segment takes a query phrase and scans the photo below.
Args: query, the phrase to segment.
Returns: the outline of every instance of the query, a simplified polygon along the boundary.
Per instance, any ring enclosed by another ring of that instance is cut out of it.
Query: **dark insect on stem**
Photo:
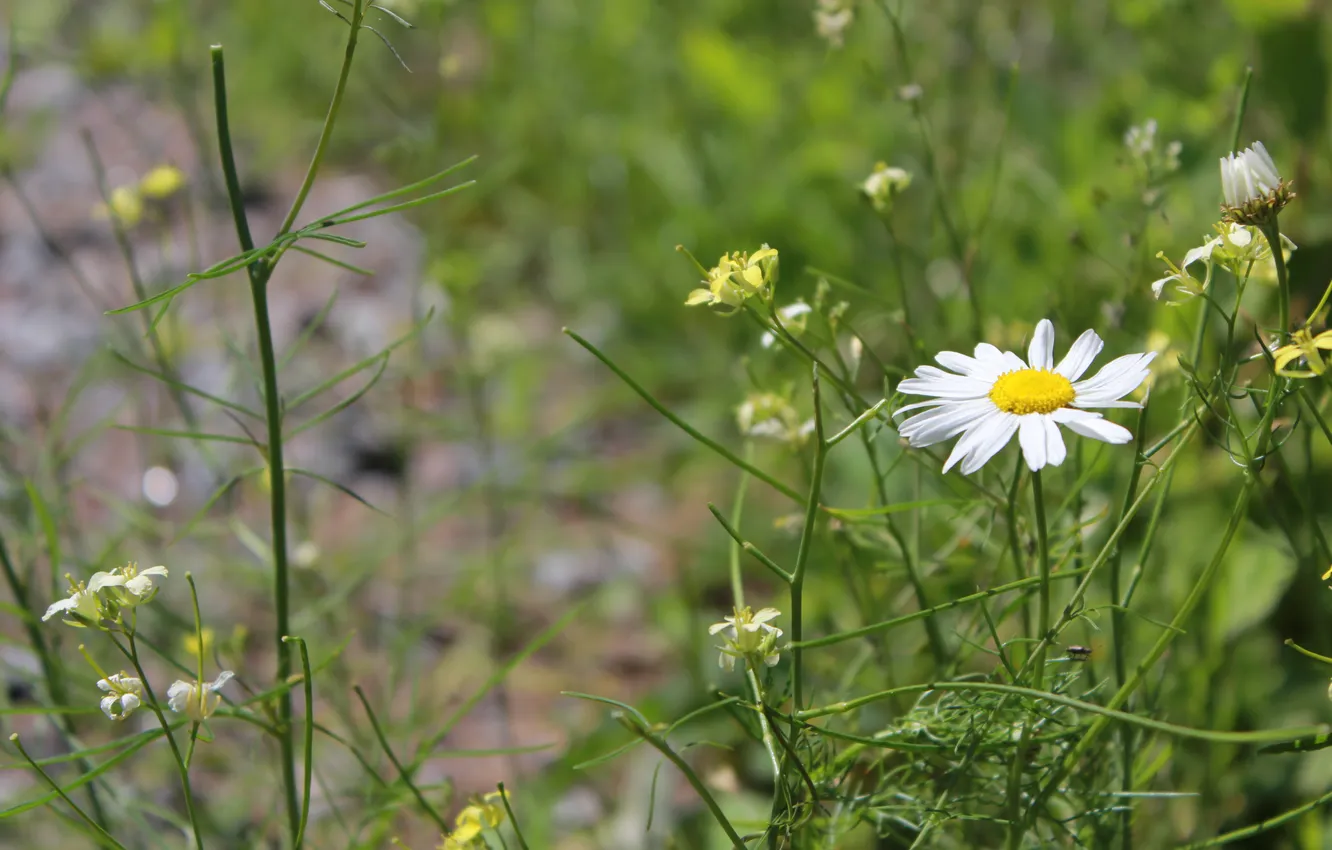
[[[1091,647],[1076,645],[1071,645],[1066,648],[1067,654],[1071,660],[1082,662],[1090,659],[1092,655],[1093,651]]]

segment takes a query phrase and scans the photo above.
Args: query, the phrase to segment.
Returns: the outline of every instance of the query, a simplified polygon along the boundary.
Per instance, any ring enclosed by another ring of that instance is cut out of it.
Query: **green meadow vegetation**
[[[0,20],[0,709],[0,846],[126,848],[698,848],[1322,848],[1332,846],[1332,550],[1321,522],[1332,510],[1330,22],[1319,0],[938,0],[706,0],[680,5],[637,0],[45,0],[5,6]]]

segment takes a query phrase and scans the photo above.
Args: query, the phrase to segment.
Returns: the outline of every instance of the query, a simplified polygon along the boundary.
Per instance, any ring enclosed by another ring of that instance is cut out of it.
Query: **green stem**
[[[729,548],[729,570],[735,609],[740,610],[745,606],[744,587],[740,564],[740,554],[743,543],[736,535],[732,535],[732,542]],[[740,525],[749,476],[742,470],[737,487],[728,531]],[[753,442],[747,439],[744,446],[744,458],[747,463],[752,463],[753,455]]]
[[[361,703],[371,724],[373,732],[383,751],[397,770],[401,779],[410,791],[427,816],[431,818],[443,833],[450,831],[447,824],[435,808],[427,800],[414,782],[389,744],[377,719],[360,686],[356,685],[352,688]]]
[[[273,266],[257,260],[247,267],[255,316],[256,331],[263,377],[270,488],[270,511],[274,568],[275,642],[278,681],[286,682],[292,673],[292,659],[284,639],[290,633],[289,620],[290,604],[287,547],[285,469],[283,457],[281,401],[278,388],[276,361],[266,290]],[[255,246],[248,226],[234,156],[228,118],[223,50],[218,44],[211,49],[220,156],[237,235],[243,252],[253,251]],[[278,698],[277,720],[289,830],[293,843],[300,834],[300,815],[295,768],[295,745],[292,724],[292,700],[290,690],[284,690]],[[360,0],[355,1],[359,13]]]
[[[1282,248],[1277,214],[1273,213],[1269,219],[1260,227],[1267,241],[1275,267],[1278,284],[1278,327],[1277,342],[1282,345],[1287,339],[1289,328],[1290,295],[1288,273]]]
[[[355,50],[365,11],[363,0],[351,0],[353,7],[350,20],[349,33],[339,76],[311,162],[293,203],[277,234],[279,238],[291,230],[297,217],[311,190],[327,150],[342,102],[353,61]]]
[[[150,681],[141,664],[138,654],[134,630],[132,626],[125,632],[128,643],[128,650],[116,640],[116,645],[132,664],[143,686],[146,699],[145,703],[156,716],[167,740],[177,765],[182,787],[186,813],[192,829],[197,850],[204,848],[199,821],[196,814],[187,764],[172,733],[171,727],[154,693]],[[202,689],[204,683],[200,680],[196,685]]]
[[[838,715],[903,694],[925,693],[935,691],[993,693],[1030,699],[1071,708],[1099,717],[1092,725],[1116,721],[1183,738],[1230,744],[1267,744],[1284,743],[1327,732],[1325,726],[1315,726],[1245,731],[1199,729],[1161,721],[1051,692],[997,683],[964,681],[944,681],[912,684],[870,694],[851,700],[795,713],[795,719],[802,721],[825,716]]]
[[[18,733],[10,735],[10,740],[27,762],[82,820],[90,826],[98,835],[105,845],[121,850],[125,850],[124,846],[96,821],[84,812],[68,795],[63,788],[50,777],[46,772],[27,752],[21,743]]]
[[[1050,584],[1050,567],[1046,513],[1041,470],[1033,470],[1031,476],[1033,501],[1035,510],[1038,553],[1038,624],[1037,645],[1031,661],[1032,669],[1033,690],[1039,692],[1043,689],[1047,649],[1051,639]],[[1039,721],[1039,711],[1034,707],[1022,727],[1018,748],[1011,759],[1008,781],[1009,830],[1008,847],[1012,850],[1020,848],[1026,831],[1022,810],[1021,783],[1026,750],[1033,729]]]
[[[734,850],[745,850],[744,841],[735,830],[711,792],[685,760],[663,739],[642,726],[637,720],[628,714],[618,712],[613,716],[624,726],[656,749],[681,771],[732,843]]]
[[[1035,690],[1039,690],[1043,687],[1046,650],[1049,642],[1050,623],[1050,565],[1044,497],[1041,471],[1037,470],[1031,474],[1032,490],[1035,509],[1040,581],[1038,592],[1038,644],[1035,654],[1032,673]]]

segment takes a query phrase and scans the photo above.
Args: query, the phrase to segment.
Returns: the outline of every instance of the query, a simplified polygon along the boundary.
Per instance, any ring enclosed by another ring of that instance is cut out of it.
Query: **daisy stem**
[[[1039,572],[1038,599],[1038,628],[1037,645],[1031,660],[1032,690],[1039,691],[1043,688],[1046,657],[1051,627],[1050,598],[1050,568],[1045,505],[1041,470],[1033,470],[1031,476],[1033,501],[1035,508]],[[1027,825],[1022,814],[1022,777],[1030,736],[1039,719],[1039,710],[1035,706],[1022,729],[1018,747],[1012,756],[1008,780],[1009,830],[1008,847],[1012,850],[1020,849]]]
[[[1261,229],[1267,241],[1275,268],[1278,284],[1278,329],[1277,344],[1283,344],[1289,331],[1289,303],[1290,299],[1288,273],[1282,249],[1277,213],[1273,212],[1270,218],[1262,225]]]
[[[1050,564],[1047,533],[1047,525],[1041,471],[1035,470],[1031,476],[1033,498],[1035,509],[1040,583],[1038,589],[1038,643],[1033,664],[1033,688],[1038,690],[1043,686],[1045,659],[1051,622],[1050,603]]]

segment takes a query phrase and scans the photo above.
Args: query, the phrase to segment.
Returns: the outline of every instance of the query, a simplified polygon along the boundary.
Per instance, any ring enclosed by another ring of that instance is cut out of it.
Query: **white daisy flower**
[[[1029,362],[984,342],[976,347],[974,357],[947,351],[938,354],[935,361],[953,372],[931,366],[918,367],[916,377],[899,382],[898,391],[935,398],[903,407],[897,413],[920,408],[931,408],[904,421],[898,429],[914,448],[934,445],[961,434],[944,466],[945,473],[960,462],[963,475],[977,471],[1017,434],[1027,464],[1032,471],[1061,464],[1067,455],[1059,424],[1080,435],[1116,445],[1132,440],[1131,432],[1086,408],[1138,408],[1140,403],[1120,400],[1147,379],[1154,352],[1126,355],[1107,363],[1093,378],[1079,380],[1103,347],[1103,342],[1093,330],[1084,331],[1056,367],[1053,360],[1054,328],[1049,320],[1042,320],[1036,327],[1029,351]]]

